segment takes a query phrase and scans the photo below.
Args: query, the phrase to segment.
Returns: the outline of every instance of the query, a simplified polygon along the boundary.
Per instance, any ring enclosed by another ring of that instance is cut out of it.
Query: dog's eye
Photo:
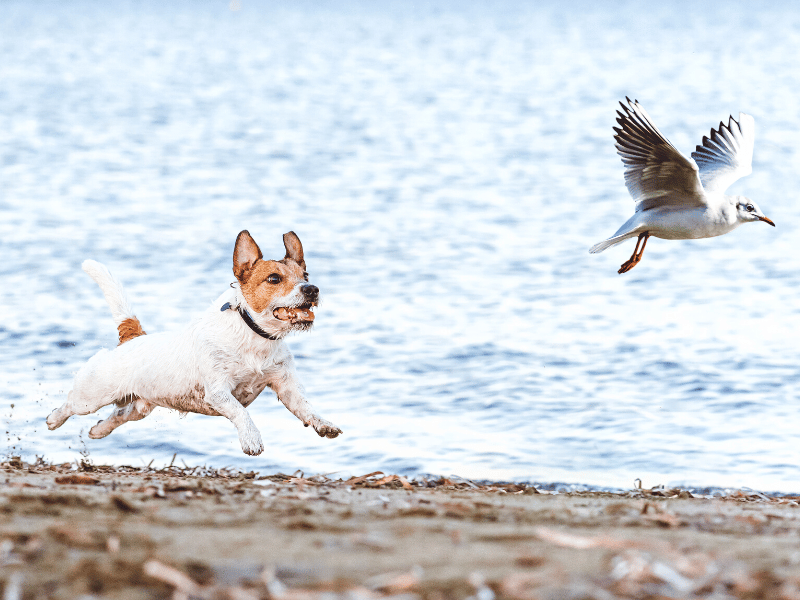
[[[267,278],[267,281],[272,284],[276,284],[281,283],[282,279],[280,275],[276,273],[272,273],[274,274],[270,274]]]
[[[303,277],[305,281],[307,281],[309,280],[309,276],[308,272],[303,271]]]

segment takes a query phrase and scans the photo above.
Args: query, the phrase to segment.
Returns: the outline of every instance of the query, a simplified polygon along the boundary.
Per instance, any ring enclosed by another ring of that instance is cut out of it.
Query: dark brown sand
[[[4,600],[49,598],[318,599],[386,597],[440,599],[456,598],[607,599],[617,598],[800,599],[800,508],[797,498],[738,493],[718,498],[697,498],[679,490],[635,490],[624,494],[598,493],[548,494],[517,484],[478,485],[447,480],[409,482],[400,477],[373,474],[348,481],[197,469],[165,469],[29,464],[13,459],[0,465],[0,581]]]

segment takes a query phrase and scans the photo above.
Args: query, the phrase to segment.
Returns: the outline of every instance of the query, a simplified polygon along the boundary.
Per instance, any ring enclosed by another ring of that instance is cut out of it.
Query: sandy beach
[[[579,598],[749,598],[800,599],[800,512],[797,498],[738,491],[716,497],[695,497],[686,490],[640,489],[618,494],[601,492],[549,493],[519,484],[484,484],[443,478],[411,480],[380,472],[338,481],[322,476],[246,473],[174,466],[161,469],[65,464],[28,464],[14,458],[2,464],[0,548],[3,599],[34,598],[339,598],[525,598],[548,599]]]

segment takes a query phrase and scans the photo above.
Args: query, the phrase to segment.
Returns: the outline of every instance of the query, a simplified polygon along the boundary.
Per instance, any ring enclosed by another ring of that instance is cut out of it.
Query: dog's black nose
[[[310,284],[303,284],[300,289],[307,297],[314,299],[318,298],[319,292],[318,287]]]

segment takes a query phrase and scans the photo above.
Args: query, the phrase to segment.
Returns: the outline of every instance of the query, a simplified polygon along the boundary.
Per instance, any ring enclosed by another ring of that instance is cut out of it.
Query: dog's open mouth
[[[313,308],[317,303],[307,303],[297,307],[290,308],[286,307],[280,307],[273,310],[273,316],[277,319],[283,321],[287,321],[292,324],[299,323],[309,323],[314,321],[315,316],[313,312]]]

